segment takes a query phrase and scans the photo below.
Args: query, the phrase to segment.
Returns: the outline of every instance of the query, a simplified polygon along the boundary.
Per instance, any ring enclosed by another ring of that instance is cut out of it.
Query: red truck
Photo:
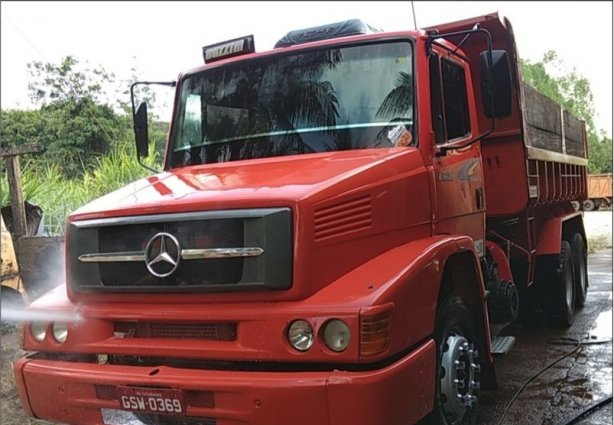
[[[481,390],[496,387],[492,342],[497,330],[521,316],[542,312],[562,327],[571,325],[575,308],[584,305],[587,285],[586,244],[582,216],[570,203],[586,198],[586,135],[583,124],[537,91],[523,85],[511,24],[492,14],[415,31],[383,33],[357,20],[290,32],[270,51],[256,54],[251,36],[202,48],[205,64],[178,77],[173,114],[163,172],[135,182],[74,212],[68,220],[66,239],[66,284],[32,303],[30,310],[61,314],[63,319],[26,323],[22,342],[27,355],[15,362],[15,377],[24,409],[30,416],[70,424],[354,424],[474,424]],[[138,155],[147,155],[147,109],[142,103],[134,114]]]

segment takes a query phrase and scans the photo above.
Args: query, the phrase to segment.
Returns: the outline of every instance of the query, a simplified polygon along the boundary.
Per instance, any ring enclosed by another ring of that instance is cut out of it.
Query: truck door
[[[474,240],[479,254],[483,256],[483,246],[485,227],[484,181],[479,143],[474,143],[462,149],[445,150],[436,154],[433,164],[435,174],[437,207],[435,214],[435,232],[440,233],[470,235]],[[434,47],[429,57],[429,64],[432,130],[434,135],[434,144],[439,145],[446,143],[461,143],[476,135],[478,130],[473,93],[471,89],[470,72],[468,65],[450,52]]]

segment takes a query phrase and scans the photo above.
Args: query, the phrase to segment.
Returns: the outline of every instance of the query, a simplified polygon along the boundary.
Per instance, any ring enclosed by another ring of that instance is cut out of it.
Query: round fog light
[[[46,323],[42,322],[32,322],[30,326],[30,330],[33,338],[38,342],[42,342],[45,339],[46,335]]]
[[[291,346],[295,349],[299,351],[305,351],[309,349],[313,344],[314,337],[313,336],[313,330],[311,326],[307,321],[303,320],[297,320],[292,323],[288,329],[287,336],[289,342]]]
[[[332,319],[325,326],[323,336],[326,346],[333,351],[338,352],[344,351],[349,345],[351,337],[350,329],[346,323],[339,319]]]
[[[68,333],[68,331],[66,322],[55,322],[53,325],[53,336],[55,340],[59,343],[64,343],[66,340]]]

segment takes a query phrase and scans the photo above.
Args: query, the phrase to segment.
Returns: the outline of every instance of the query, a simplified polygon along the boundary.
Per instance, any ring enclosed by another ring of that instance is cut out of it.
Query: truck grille
[[[68,282],[77,291],[126,292],[155,292],[234,291],[268,289],[287,289],[291,287],[292,263],[292,229],[291,214],[288,208],[241,210],[128,217],[74,222],[70,223],[67,236],[68,256]]]
[[[177,223],[156,223],[107,227],[99,230],[99,252],[105,253],[120,252],[144,252],[147,244],[155,234],[164,232],[174,236],[181,242],[181,246],[192,249],[235,247],[243,247],[243,221],[239,219],[230,219],[226,220],[212,220]],[[120,267],[115,263],[100,263],[99,268],[102,285],[129,286],[136,284],[142,286],[150,286],[162,284],[164,286],[223,284],[235,284],[241,279],[243,263],[242,258],[227,258],[225,259],[210,259],[206,261],[186,261],[170,276],[161,279],[151,274],[144,261],[123,263]]]
[[[235,341],[237,334],[237,327],[236,323],[158,323],[148,322],[123,321],[114,323],[114,332],[121,334],[123,338],[146,338],[169,339],[193,339],[217,341]]]

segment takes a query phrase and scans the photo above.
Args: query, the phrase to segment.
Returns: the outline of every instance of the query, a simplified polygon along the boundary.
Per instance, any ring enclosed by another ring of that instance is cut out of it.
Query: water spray
[[[77,312],[71,312],[46,310],[28,310],[9,308],[3,308],[0,314],[1,320],[5,322],[19,322],[34,321],[49,322],[53,321],[70,322],[79,322],[82,318]]]

